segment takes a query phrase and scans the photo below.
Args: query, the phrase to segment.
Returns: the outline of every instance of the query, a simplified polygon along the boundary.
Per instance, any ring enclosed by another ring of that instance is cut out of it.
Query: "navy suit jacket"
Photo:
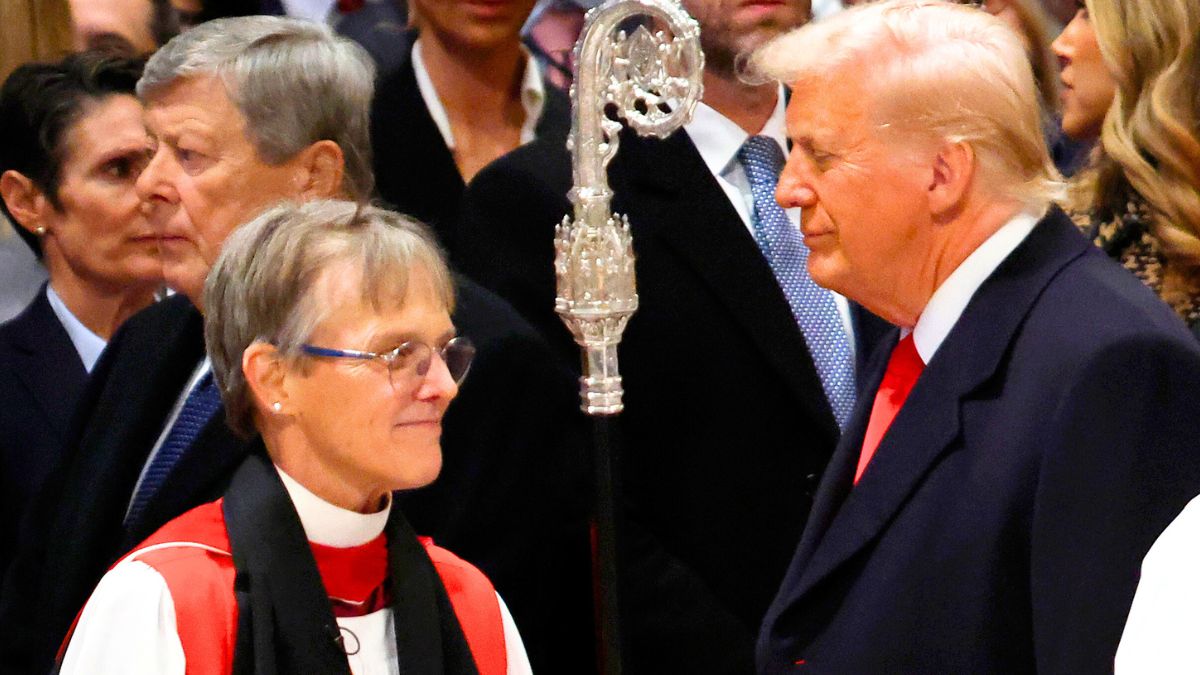
[[[1141,559],[1157,536],[1200,488],[1200,348],[1177,317],[1133,277],[1095,250],[1055,208],[979,289],[915,385],[856,487],[851,485],[874,395],[863,396],[821,483],[807,527],[758,639],[760,672],[865,673],[902,672],[1109,673],[1138,578]],[[868,393],[877,390],[895,335],[881,346],[870,368]]]
[[[634,239],[640,304],[619,347],[626,408],[619,418],[624,445],[621,475],[627,500],[625,545],[622,552],[622,616],[628,665],[633,672],[752,672],[754,636],[799,537],[818,478],[835,445],[839,432],[805,343],[779,285],[748,230],[685,132],[661,142],[622,132],[620,149],[609,167],[616,212],[628,214]],[[469,186],[464,202],[457,252],[460,268],[505,297],[548,337],[563,362],[578,370],[579,350],[554,311],[553,228],[572,209],[566,197],[573,177],[563,135],[542,137],[486,167]],[[856,310],[860,355],[882,334],[883,321]]]
[[[0,578],[8,566],[19,523],[37,490],[58,460],[74,407],[87,382],[87,373],[78,353],[48,301],[44,283],[33,300],[22,313],[0,326],[0,541],[10,542],[0,554]]]

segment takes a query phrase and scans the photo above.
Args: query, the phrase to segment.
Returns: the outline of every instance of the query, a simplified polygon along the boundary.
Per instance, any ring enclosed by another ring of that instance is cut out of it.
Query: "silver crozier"
[[[703,54],[700,47],[699,27],[676,0],[610,0],[590,11],[574,51],[577,72],[571,91],[573,118],[568,147],[573,156],[573,187],[568,196],[574,206],[574,218],[566,217],[555,230],[556,310],[582,349],[581,397],[583,411],[592,417],[594,431],[595,501],[593,563],[596,567],[600,672],[620,673],[621,665],[616,586],[617,480],[618,445],[612,417],[623,409],[617,349],[626,324],[638,306],[632,238],[627,217],[611,212],[612,193],[607,178],[607,166],[617,151],[622,123],[640,135],[664,138],[687,122],[702,94]]]

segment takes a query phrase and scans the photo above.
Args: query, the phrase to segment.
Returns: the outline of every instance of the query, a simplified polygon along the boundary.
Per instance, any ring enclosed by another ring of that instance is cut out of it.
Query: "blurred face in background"
[[[171,0],[171,5],[176,11],[179,18],[180,27],[184,29],[188,28],[196,24],[204,8],[201,0]]]
[[[410,11],[424,34],[434,34],[439,41],[449,46],[469,50],[484,50],[515,44],[520,40],[520,30],[532,11],[536,0],[410,0]]]
[[[153,10],[151,0],[70,0],[70,7],[75,29],[76,48],[81,50],[112,41],[112,35],[127,43],[138,54],[146,55],[155,51],[157,47],[151,30]]]
[[[1103,121],[1115,95],[1115,82],[1109,69],[1102,57],[1096,34],[1086,7],[1081,2],[1076,14],[1053,44],[1053,49],[1062,62],[1062,124],[1064,132],[1075,140],[1092,140],[1099,137]]]
[[[706,60],[706,67],[725,73],[733,72],[739,56],[748,54],[775,36],[801,25],[810,17],[811,0],[683,0],[684,7],[701,25],[701,41]]]

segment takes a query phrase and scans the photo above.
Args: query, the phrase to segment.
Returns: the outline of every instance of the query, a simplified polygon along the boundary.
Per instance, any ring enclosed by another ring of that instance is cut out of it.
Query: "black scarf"
[[[259,443],[259,451],[251,454],[237,470],[224,497],[223,511],[236,570],[235,591],[239,614],[233,671],[234,675],[318,674],[351,674],[339,628],[298,515],[276,471]],[[478,674],[477,668],[444,587],[430,559],[399,509],[393,505],[385,530],[399,664],[401,674]]]

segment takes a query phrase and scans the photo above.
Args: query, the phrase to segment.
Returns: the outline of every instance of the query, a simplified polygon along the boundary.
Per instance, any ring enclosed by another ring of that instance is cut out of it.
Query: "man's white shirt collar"
[[[292,501],[308,540],[315,543],[336,548],[345,548],[357,546],[370,542],[382,533],[386,525],[392,505],[391,494],[387,498],[387,503],[380,511],[370,514],[363,514],[331,504],[309,490],[276,466],[277,471]]]
[[[1041,216],[1030,212],[1021,212],[1012,218],[966,258],[935,291],[912,330],[914,344],[923,362],[928,365],[978,289],[994,272],[999,265],[1020,245],[1035,227]]]
[[[692,119],[684,128],[713,176],[725,174],[735,165],[741,168],[736,154],[749,137],[748,133],[737,124],[703,102],[699,102],[696,106]],[[775,108],[758,135],[770,137],[777,142],[786,157],[787,153],[786,116],[786,103],[784,91],[781,87]]]
[[[64,328],[81,359],[86,371],[90,374],[106,345],[106,341],[93,332],[77,319],[50,285],[46,285],[46,293],[50,306]]]
[[[323,23],[327,23],[330,19],[336,4],[336,0],[280,0],[287,16]]]
[[[536,138],[536,128],[544,108],[546,95],[544,83],[536,61],[532,55],[522,46],[526,59],[520,93],[521,103],[525,113],[520,139],[522,144],[530,142]],[[413,44],[411,56],[419,91],[427,109],[443,138],[447,148],[453,151],[456,147],[448,114],[440,99],[423,61],[420,47],[422,42],[419,37]]]

